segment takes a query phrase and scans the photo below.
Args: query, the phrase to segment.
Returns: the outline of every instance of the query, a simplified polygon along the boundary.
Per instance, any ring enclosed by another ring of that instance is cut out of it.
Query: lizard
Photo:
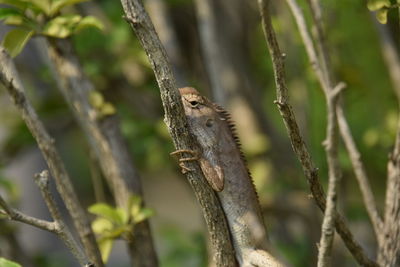
[[[257,194],[241,148],[234,124],[229,113],[224,109],[203,96],[195,89],[191,87],[185,87],[179,89],[190,132],[195,138],[201,151],[185,150],[177,150],[170,155],[177,155],[186,153],[192,156],[179,158],[181,170],[185,173],[191,170],[184,165],[186,161],[198,161],[206,180],[216,193],[219,199],[227,219],[229,229],[233,242],[236,258],[240,266],[284,266],[267,252],[267,233],[265,228]]]

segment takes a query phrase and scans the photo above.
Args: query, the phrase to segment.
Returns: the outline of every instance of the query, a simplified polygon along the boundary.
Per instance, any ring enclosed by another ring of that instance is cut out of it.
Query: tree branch
[[[110,188],[116,203],[120,207],[125,207],[128,203],[129,195],[136,194],[142,197],[142,189],[141,180],[134,166],[132,159],[125,141],[122,136],[119,126],[119,122],[116,115],[101,115],[98,110],[90,104],[90,98],[91,94],[96,93],[93,84],[85,75],[78,59],[69,40],[59,40],[49,39],[49,55],[52,61],[54,69],[54,75],[58,83],[58,87],[64,96],[81,128],[82,128],[89,142],[91,148],[94,152],[96,156],[106,180]],[[149,222],[146,220],[136,225],[132,229],[134,238],[126,240],[133,265],[141,267],[152,267],[158,265],[157,257],[151,236]]]
[[[5,200],[0,196],[0,207],[3,208],[5,214],[12,220],[21,222],[55,234],[60,238],[71,252],[76,258],[80,264],[80,265],[84,267],[93,266],[89,261],[87,257],[78,243],[74,239],[71,233],[64,223],[60,213],[52,195],[49,188],[49,176],[48,171],[44,171],[41,173],[35,175],[35,181],[41,192],[46,204],[49,209],[51,215],[55,222],[51,222],[43,220],[26,215],[19,211],[9,207]]]
[[[399,225],[400,217],[400,120],[399,118],[394,148],[389,158],[387,166],[387,179],[385,203],[384,223],[382,227],[380,244],[378,250],[378,262],[383,266],[398,266],[400,263],[400,223]],[[390,79],[395,93],[398,99],[399,104],[400,106],[400,79],[398,74],[400,70],[400,62],[395,43],[390,34],[386,25],[380,25],[374,17],[373,19],[377,27],[380,38],[382,54],[389,73]]]
[[[258,0],[262,20],[263,28],[266,39],[271,56],[273,65],[275,81],[277,89],[277,98],[276,103],[288,132],[292,147],[300,162],[310,187],[311,192],[319,208],[324,212],[326,205],[325,196],[321,185],[319,182],[317,169],[316,169],[299,130],[294,114],[288,100],[288,91],[286,83],[284,61],[284,56],[281,52],[277,42],[275,32],[272,26],[270,15],[266,0]],[[340,214],[336,212],[335,225],[337,231],[350,251],[361,265],[366,266],[377,266],[377,264],[370,260],[365,254],[361,246],[357,243],[349,230]]]
[[[176,81],[172,73],[169,61],[156,33],[149,17],[139,0],[121,0],[122,5],[126,16],[125,19],[129,22],[147,54],[159,86],[165,114],[165,121],[177,150],[184,149],[195,150],[195,143],[188,130],[187,123],[180,97],[176,85]],[[200,204],[207,224],[211,242],[214,248],[215,252],[214,258],[217,266],[236,266],[236,263],[225,216],[216,195],[205,180],[199,167],[197,162],[188,162],[187,165],[192,171],[187,173],[186,177],[191,185]]]
[[[71,252],[77,259],[82,266],[87,266],[89,261],[87,257],[80,247],[80,245],[76,242],[61,216],[61,214],[53,197],[50,191],[49,184],[49,172],[46,170],[38,174],[35,174],[34,178],[36,183],[40,190],[43,198],[48,208],[51,215],[54,220],[55,229],[54,233],[62,240]]]
[[[294,16],[300,32],[310,61],[317,62],[313,67],[321,87],[326,94],[332,91],[332,84],[333,74],[323,33],[322,24],[322,14],[317,0],[308,0],[312,13],[314,23],[317,29],[316,34],[316,42],[320,56],[318,60],[316,50],[312,42],[305,40],[311,40],[311,36],[308,31],[305,23],[304,16],[301,10],[295,0],[287,0]],[[337,117],[340,133],[345,145],[346,149],[349,154],[355,175],[359,185],[367,211],[371,221],[377,239],[379,240],[381,233],[382,220],[379,214],[364,165],[354,140],[343,109],[343,102],[339,98],[336,108]]]
[[[26,96],[25,96],[23,87],[11,58],[9,57],[4,48],[0,47],[0,81],[4,84],[14,103],[21,113],[22,117],[37,143],[44,157],[55,180],[57,189],[61,196],[73,220],[76,229],[80,237],[86,252],[91,261],[95,263],[95,265],[99,267],[103,266],[95,237],[91,229],[89,220],[85,211],[80,204],[70,178],[62,161],[54,145],[54,140],[50,137]]]

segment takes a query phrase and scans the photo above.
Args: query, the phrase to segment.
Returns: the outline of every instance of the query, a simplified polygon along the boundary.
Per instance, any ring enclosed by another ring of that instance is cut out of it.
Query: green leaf
[[[102,259],[104,263],[107,263],[109,256],[111,252],[114,240],[112,239],[105,238],[98,241],[99,247],[101,253]]]
[[[11,15],[4,19],[4,24],[9,25],[13,25],[18,26],[23,25],[25,24],[24,17],[20,15]]]
[[[105,103],[101,106],[100,111],[101,115],[104,116],[112,115],[116,113],[116,109],[115,108],[111,103],[107,102]]]
[[[390,0],[369,0],[367,4],[368,9],[371,11],[375,11],[380,9],[384,7],[390,7],[391,5]]]
[[[141,205],[142,201],[140,197],[136,195],[132,195],[129,200],[128,205],[131,217],[134,218],[139,214],[141,207]]]
[[[25,10],[28,5],[29,4],[24,1],[20,0],[0,0],[0,4],[4,4],[12,6],[17,8],[21,10]]]
[[[116,224],[123,224],[124,219],[116,209],[109,205],[104,203],[96,203],[88,208],[89,212],[105,218]]]
[[[104,104],[104,98],[102,94],[98,91],[94,90],[89,92],[89,102],[91,106],[97,109],[102,107],[101,106]]]
[[[382,24],[386,24],[387,22],[387,16],[388,10],[387,8],[383,8],[379,10],[376,13],[376,17],[378,21]]]
[[[63,15],[55,18],[49,21],[44,27],[42,34],[53,37],[60,38],[65,38],[72,34],[80,21],[81,21],[81,16],[77,15]]]
[[[50,1],[52,0],[25,0],[23,1],[29,3],[33,5],[38,9],[47,15],[50,15]]]
[[[50,12],[50,16],[54,15],[60,11],[63,8],[67,6],[73,5],[79,3],[87,1],[90,1],[88,0],[60,0],[56,1],[53,1],[51,4]]]
[[[148,208],[142,208],[139,213],[134,217],[133,216],[133,221],[136,223],[142,222],[143,221],[150,217],[154,214],[153,210]]]
[[[34,33],[34,31],[31,31],[20,28],[16,28],[8,32],[4,38],[2,45],[7,49],[8,53],[13,57],[17,56],[22,50],[28,41],[32,36]]]
[[[92,228],[95,233],[101,235],[108,231],[111,231],[113,228],[114,227],[112,222],[109,220],[101,217],[96,219],[92,222]]]
[[[4,19],[8,17],[17,15],[21,15],[21,12],[18,10],[14,8],[0,8],[0,20]]]
[[[2,257],[0,257],[0,267],[21,267],[21,265],[17,263],[6,259]]]
[[[104,31],[104,26],[102,22],[96,18],[92,16],[86,16],[80,21],[75,30],[77,32],[78,32],[83,29],[90,27],[94,27],[97,28],[102,31],[103,29]]]

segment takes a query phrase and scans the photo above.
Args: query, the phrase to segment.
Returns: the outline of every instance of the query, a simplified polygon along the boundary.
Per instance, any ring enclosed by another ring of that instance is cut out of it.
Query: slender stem
[[[85,266],[89,261],[87,257],[80,246],[73,237],[67,226],[66,226],[52,194],[49,187],[49,172],[46,170],[34,176],[35,182],[39,188],[41,192],[43,198],[48,208],[51,215],[54,220],[55,228],[55,232],[64,243],[68,247],[71,252],[77,259],[81,265],[81,266]]]
[[[79,202],[77,195],[74,189],[70,178],[58,152],[54,145],[54,141],[47,132],[41,121],[39,119],[29,100],[25,97],[24,89],[20,80],[14,64],[4,48],[0,47],[0,81],[4,84],[14,103],[21,113],[22,117],[38,145],[44,157],[55,180],[57,189],[61,196],[73,220],[76,229],[80,237],[86,252],[92,262],[99,267],[103,266],[95,237],[91,229],[89,220],[85,211]]]
[[[319,59],[310,34],[306,26],[303,13],[295,0],[287,0],[297,24],[304,43],[309,60],[316,63],[312,65],[322,89],[325,92],[329,92],[332,85],[333,74],[329,63],[328,52],[323,34],[322,25],[322,14],[317,0],[308,0],[311,8],[313,20],[317,29],[316,34],[316,42],[320,56]],[[366,208],[374,229],[375,234],[379,240],[380,233],[380,228],[382,224],[382,220],[379,214],[374,197],[363,162],[353,137],[345,115],[341,99],[340,98],[336,105],[336,110],[339,129],[341,137],[344,142],[346,150],[349,154],[353,169],[361,191]]]
[[[263,28],[273,65],[275,81],[277,89],[277,100],[275,101],[282,117],[291,141],[292,147],[300,162],[310,187],[312,195],[320,209],[324,212],[326,205],[325,195],[319,181],[317,169],[316,169],[299,130],[294,113],[288,101],[288,91],[286,83],[284,57],[280,50],[278,43],[276,39],[276,35],[271,22],[271,18],[268,6],[269,1],[263,0],[258,0],[262,20]],[[348,248],[360,264],[364,266],[377,266],[377,264],[369,259],[365,254],[361,246],[355,241],[353,236],[349,230],[341,215],[336,212],[335,225],[337,231],[342,238]]]

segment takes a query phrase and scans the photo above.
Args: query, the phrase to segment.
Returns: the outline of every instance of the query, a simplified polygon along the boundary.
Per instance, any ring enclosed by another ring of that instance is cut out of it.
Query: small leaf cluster
[[[399,3],[394,1],[388,0],[369,0],[367,4],[368,9],[371,11],[376,11],[376,17],[378,21],[382,24],[386,24],[387,22],[387,18],[388,12],[390,9],[395,8],[399,6]]]
[[[127,207],[125,209],[118,207],[115,208],[105,203],[96,203],[88,208],[89,212],[94,214],[98,217],[92,222],[92,228],[98,237],[98,242],[103,261],[107,262],[109,256],[114,242],[116,239],[121,238],[131,240],[133,236],[133,230],[135,225],[145,220],[154,214],[152,209],[142,207],[142,199],[136,195],[132,195],[129,199]]]
[[[95,109],[97,113],[96,114],[97,118],[100,119],[106,116],[112,115],[116,113],[116,110],[114,106],[109,102],[105,101],[104,96],[99,91],[95,90],[89,92],[89,102],[91,106]]]
[[[88,0],[0,0],[0,4],[4,4],[10,7],[0,8],[0,19],[7,25],[15,26],[15,28],[9,31],[4,38],[2,44],[8,51],[13,58],[20,53],[28,41],[35,35],[42,35],[57,38],[66,38],[88,27],[94,27],[101,30],[104,28],[102,23],[99,20],[92,16],[83,17],[75,14],[60,14],[63,8]]]

